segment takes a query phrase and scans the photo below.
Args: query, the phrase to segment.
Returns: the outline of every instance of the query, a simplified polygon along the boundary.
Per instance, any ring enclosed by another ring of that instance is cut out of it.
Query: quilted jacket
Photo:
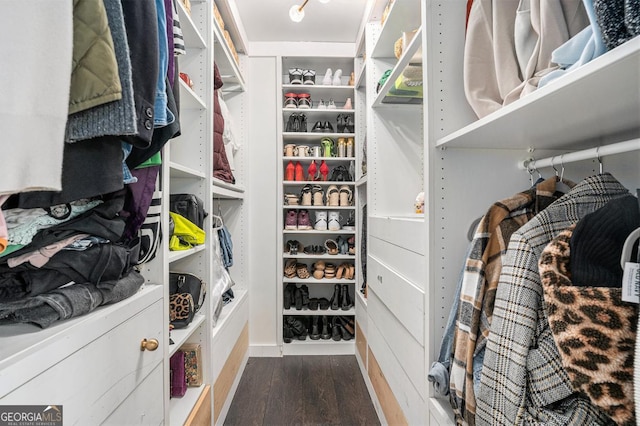
[[[214,63],[214,88],[216,92],[214,96],[214,165],[213,176],[229,183],[235,183],[235,179],[231,170],[226,153],[223,136],[224,130],[224,119],[222,115],[217,92],[222,87],[223,83],[217,65]]]
[[[99,0],[74,0],[73,13],[73,57],[69,104],[69,115],[112,101],[121,99],[122,91],[113,42],[103,1]]]

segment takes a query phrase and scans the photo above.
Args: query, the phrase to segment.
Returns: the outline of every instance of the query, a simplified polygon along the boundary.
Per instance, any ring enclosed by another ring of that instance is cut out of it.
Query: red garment
[[[229,183],[235,183],[235,179],[231,170],[226,154],[223,137],[224,127],[224,119],[222,115],[217,92],[222,86],[223,82],[218,69],[217,64],[214,63],[214,139],[213,168],[213,176]]]

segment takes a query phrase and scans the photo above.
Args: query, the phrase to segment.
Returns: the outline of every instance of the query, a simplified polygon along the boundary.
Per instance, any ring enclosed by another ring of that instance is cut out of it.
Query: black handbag
[[[177,329],[186,327],[191,323],[195,315],[200,309],[204,302],[206,294],[206,284],[198,277],[189,273],[170,272],[169,278],[170,308],[170,323]]]
[[[201,229],[204,229],[204,220],[208,214],[204,209],[204,203],[195,194],[170,194],[169,210],[172,212],[180,215],[192,222]]]

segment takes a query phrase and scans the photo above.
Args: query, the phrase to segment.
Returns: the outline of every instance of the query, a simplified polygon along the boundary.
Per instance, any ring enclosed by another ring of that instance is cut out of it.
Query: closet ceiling
[[[365,15],[369,11],[368,3],[373,3],[373,0],[331,0],[327,3],[322,3],[318,0],[309,0],[304,8],[305,16],[302,22],[297,23],[290,20],[289,15],[289,9],[294,5],[301,5],[305,0],[235,0],[247,37],[249,42],[289,42],[302,41],[355,43]]]

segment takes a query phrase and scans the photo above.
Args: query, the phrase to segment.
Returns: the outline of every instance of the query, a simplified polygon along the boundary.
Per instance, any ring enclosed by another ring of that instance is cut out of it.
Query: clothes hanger
[[[636,259],[631,259],[632,254],[635,242],[640,238],[640,227],[630,233],[630,234],[626,239],[623,246],[621,258],[621,266],[624,271],[625,267],[625,264],[630,261],[632,262]]]
[[[563,160],[563,153],[560,157],[561,166],[561,170],[560,174],[554,164],[555,157],[552,157],[551,164],[555,172],[556,178],[556,190],[565,193],[569,192],[571,188],[568,183],[564,179],[564,174],[565,168]]]
[[[216,215],[212,215],[212,217],[214,221],[213,226],[213,230],[219,230],[223,228],[224,226],[223,220],[221,216]]]

